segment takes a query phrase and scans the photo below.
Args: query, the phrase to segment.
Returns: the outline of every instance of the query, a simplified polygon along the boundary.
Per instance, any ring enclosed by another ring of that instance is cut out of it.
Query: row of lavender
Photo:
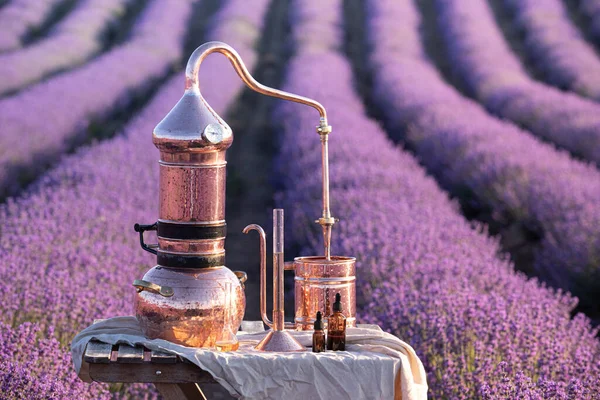
[[[590,22],[589,27],[589,33],[596,41],[596,42],[600,43],[600,0],[580,0],[578,10],[578,12],[587,18]]]
[[[174,2],[166,0],[152,0],[140,16],[133,29],[130,40],[77,69],[64,73],[23,90],[16,95],[0,100],[0,197],[7,194],[14,194],[23,185],[23,176],[32,176],[46,169],[48,164],[54,161],[68,149],[71,141],[81,136],[92,120],[99,119],[105,114],[129,103],[135,91],[145,87],[153,80],[164,76],[173,65],[181,59],[187,21],[194,0],[185,0]]]
[[[591,100],[586,100],[575,94],[563,92],[553,87],[534,81],[522,67],[518,58],[510,49],[494,19],[491,9],[485,1],[466,2],[447,0],[435,0],[436,12],[442,37],[445,43],[453,72],[460,80],[469,93],[476,98],[495,114],[511,120],[528,129],[537,135],[566,149],[577,155],[600,164],[600,105]]]
[[[54,72],[75,66],[82,63],[101,50],[103,44],[101,34],[106,31],[108,26],[125,13],[125,6],[133,0],[87,0],[82,2],[54,27],[47,37],[31,45],[16,51],[0,54],[0,95],[17,90]]]
[[[539,141],[526,132],[509,123],[492,117],[478,104],[462,96],[452,87],[444,82],[426,57],[418,37],[420,19],[411,1],[397,11],[387,1],[378,5],[369,2],[369,30],[372,50],[371,64],[374,75],[374,98],[383,112],[393,134],[407,142],[432,173],[455,193],[464,192],[466,188],[480,203],[492,209],[498,215],[507,215],[509,219],[519,221],[542,234],[534,265],[540,275],[558,287],[565,288],[578,296],[589,307],[599,307],[595,294],[600,280],[600,211],[596,205],[600,194],[600,172],[592,166],[575,161],[567,154]],[[404,44],[397,47],[389,38],[403,34],[395,24],[411,34],[402,36]],[[391,7],[390,15],[376,12],[385,7]],[[398,18],[398,22],[392,22],[391,18]]]
[[[572,90],[584,96],[600,100],[600,60],[593,47],[587,43],[578,29],[571,23],[566,7],[561,0],[501,0],[504,5],[513,14],[513,22],[523,33],[525,47],[536,69],[542,73],[547,81],[562,88]]]
[[[297,53],[290,63],[284,89],[318,99],[327,107],[333,130],[330,140],[332,214],[342,219],[334,228],[333,254],[358,257],[357,280],[359,316],[364,322],[376,323],[412,344],[426,366],[431,398],[590,398],[600,387],[595,377],[600,371],[598,355],[600,348],[587,319],[580,314],[572,321],[568,315],[575,302],[568,296],[555,293],[515,272],[506,260],[498,258],[499,246],[480,229],[476,230],[459,214],[456,206],[409,154],[393,146],[377,123],[365,117],[365,109],[352,88],[352,72],[348,62],[338,52],[342,39],[342,0],[327,2],[296,0],[292,20]],[[274,113],[274,123],[282,125],[282,141],[276,167],[283,187],[277,202],[287,211],[288,236],[303,247],[303,254],[318,254],[322,251],[321,238],[313,221],[320,208],[320,144],[314,129],[317,113],[297,105],[284,104]],[[407,2],[377,1],[368,7],[374,26],[395,31],[379,37],[387,43],[410,51],[411,46],[406,39],[414,34],[397,18]],[[401,15],[414,17],[409,6]],[[414,74],[416,85],[422,85],[424,80]],[[392,63],[393,68],[406,68],[404,64]],[[391,87],[397,81],[387,80]]]
[[[0,328],[0,386],[2,392],[33,399],[62,398],[107,398],[111,396],[104,386],[82,384],[74,374],[65,344],[69,343],[75,333],[97,318],[132,314],[133,279],[138,278],[156,261],[141,249],[132,228],[135,222],[151,220],[156,217],[158,184],[158,153],[151,141],[152,129],[177,101],[183,93],[184,77],[179,73],[164,85],[150,103],[127,127],[122,135],[88,148],[83,148],[43,176],[21,196],[0,206],[0,219],[3,223],[0,257],[3,261],[0,271],[0,299],[3,305]],[[230,0],[213,19],[214,24],[208,39],[225,40],[237,49],[251,68],[256,58],[250,38],[258,39],[268,4],[267,0],[254,1],[250,4],[244,0]],[[243,86],[224,58],[213,56],[203,64],[201,82],[203,94],[217,112],[223,113]],[[134,398],[144,398],[134,385],[127,394]]]
[[[27,32],[36,27],[41,25],[50,16],[54,9],[60,6],[66,0],[46,0],[42,1],[34,0],[11,0],[12,1],[0,9],[0,27],[2,27],[2,33],[0,36],[0,51],[6,51],[18,48],[22,45],[22,41]]]

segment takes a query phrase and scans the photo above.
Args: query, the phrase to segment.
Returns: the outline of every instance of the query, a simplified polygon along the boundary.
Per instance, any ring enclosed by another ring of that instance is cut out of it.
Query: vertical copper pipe
[[[323,203],[323,218],[327,221],[331,220],[329,193],[329,171],[328,164],[329,166],[328,155],[328,134],[320,134],[322,146],[322,167]],[[328,223],[321,223],[324,241],[324,253],[326,260],[331,260],[331,230],[332,224]]]
[[[333,130],[331,126],[327,125],[327,121],[321,118],[320,124],[317,128],[317,132],[320,136],[322,146],[322,182],[323,198],[322,196],[323,210],[322,217],[316,221],[321,225],[323,233],[324,255],[326,260],[331,260],[331,235],[332,227],[337,220],[331,216],[330,208],[329,185],[329,171],[328,148],[328,135]]]
[[[284,331],[284,254],[284,209],[274,209],[273,212],[273,294],[273,331]]]

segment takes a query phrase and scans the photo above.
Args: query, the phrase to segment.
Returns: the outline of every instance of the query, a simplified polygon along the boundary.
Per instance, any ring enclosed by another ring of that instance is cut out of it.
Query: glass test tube
[[[274,234],[273,243],[273,307],[273,329],[276,331],[284,331],[284,242],[284,209],[273,209],[273,230]]]

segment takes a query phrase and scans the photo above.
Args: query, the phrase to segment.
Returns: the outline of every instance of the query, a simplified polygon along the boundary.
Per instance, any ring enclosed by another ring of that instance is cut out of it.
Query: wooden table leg
[[[160,383],[154,383],[155,386],[165,400],[207,400],[197,383],[182,383],[178,384]]]

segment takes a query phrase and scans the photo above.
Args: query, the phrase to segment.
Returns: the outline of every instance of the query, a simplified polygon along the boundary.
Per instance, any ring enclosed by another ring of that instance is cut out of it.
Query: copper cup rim
[[[355,257],[341,256],[331,256],[330,260],[328,260],[323,256],[302,256],[294,258],[294,263],[315,264],[334,264],[338,265],[343,264],[351,264],[355,263],[356,259]]]

